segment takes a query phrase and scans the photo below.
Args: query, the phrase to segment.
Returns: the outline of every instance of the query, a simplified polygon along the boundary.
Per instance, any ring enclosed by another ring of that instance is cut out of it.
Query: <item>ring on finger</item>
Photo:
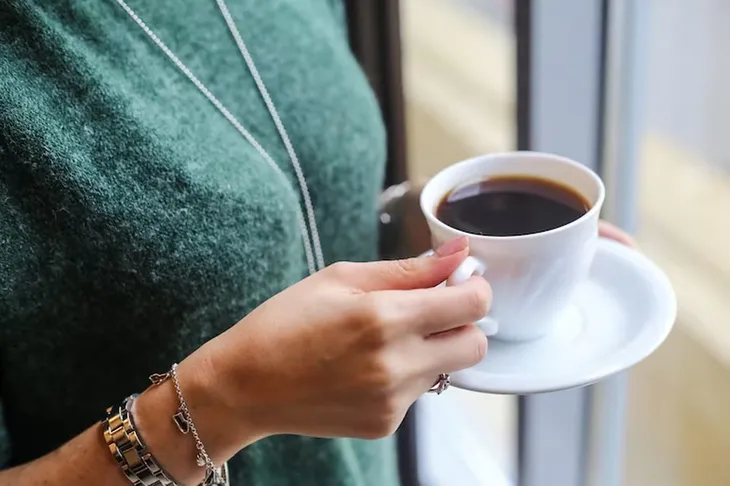
[[[428,392],[432,393],[436,393],[438,396],[451,386],[451,376],[447,373],[441,373],[436,381],[428,391]]]

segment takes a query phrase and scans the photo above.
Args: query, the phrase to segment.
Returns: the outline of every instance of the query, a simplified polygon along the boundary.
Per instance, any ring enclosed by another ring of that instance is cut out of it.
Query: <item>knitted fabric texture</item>
[[[262,144],[290,179],[287,185],[113,0],[17,0],[0,3],[0,362],[0,468],[23,463],[47,453],[98,421],[106,407],[146,387],[149,373],[162,371],[235,323],[268,298],[306,276],[307,267],[295,210],[301,199],[287,154],[268,112],[213,0],[129,1],[130,5]],[[342,6],[337,0],[238,0],[227,2],[296,148],[310,188],[326,261],[375,259],[377,246],[376,202],[383,175],[384,133],[376,101],[348,46]],[[398,484],[393,441],[326,440],[292,436],[263,439],[231,459],[232,485],[362,486]]]

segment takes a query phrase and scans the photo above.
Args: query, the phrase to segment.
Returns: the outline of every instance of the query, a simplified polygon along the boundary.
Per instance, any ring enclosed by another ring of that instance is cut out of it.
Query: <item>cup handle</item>
[[[446,285],[458,285],[463,283],[473,276],[482,276],[487,269],[487,265],[473,256],[468,256],[457,268],[446,281]],[[498,322],[490,317],[486,316],[474,323],[488,336],[492,336],[498,332]]]

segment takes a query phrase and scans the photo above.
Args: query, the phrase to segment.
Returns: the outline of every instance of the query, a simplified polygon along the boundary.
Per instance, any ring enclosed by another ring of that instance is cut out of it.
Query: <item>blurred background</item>
[[[630,194],[615,193],[630,200],[638,239],[643,251],[669,274],[679,298],[679,321],[668,341],[652,356],[628,373],[621,463],[620,484],[628,486],[730,486],[730,218],[730,28],[730,3],[726,0],[637,0],[644,3],[645,14],[635,26],[641,46],[627,46],[642,50],[641,69],[631,74],[633,85],[640,87],[629,112],[634,119],[621,121],[634,126],[636,156],[626,161],[631,178]],[[400,8],[409,177],[426,178],[450,163],[479,154],[516,149],[516,42],[513,0],[401,0]],[[440,397],[462,413],[448,426],[464,431],[461,440],[484,451],[484,462],[498,469],[502,479],[486,484],[514,484],[517,474],[518,398],[453,391]],[[559,4],[561,0],[542,0],[546,8]],[[572,62],[567,57],[553,62]]]

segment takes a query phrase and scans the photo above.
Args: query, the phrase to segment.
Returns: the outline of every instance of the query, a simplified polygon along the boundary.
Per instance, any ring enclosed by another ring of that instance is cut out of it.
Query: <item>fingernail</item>
[[[463,250],[468,247],[468,240],[465,236],[461,236],[447,242],[438,248],[435,252],[437,256],[442,257],[450,256]]]

